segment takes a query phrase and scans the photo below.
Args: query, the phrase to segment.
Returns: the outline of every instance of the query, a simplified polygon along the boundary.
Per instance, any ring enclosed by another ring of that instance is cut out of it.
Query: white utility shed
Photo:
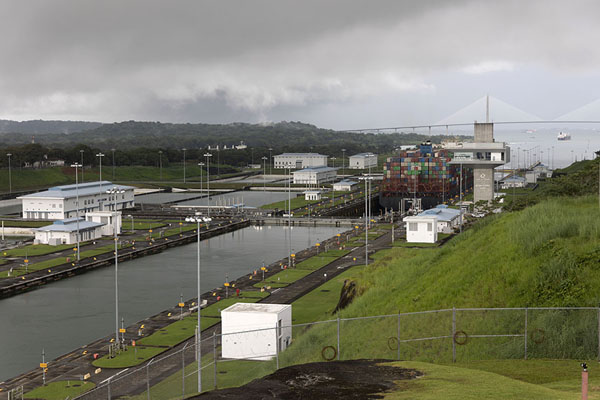
[[[322,196],[322,192],[320,191],[306,191],[304,192],[305,198],[305,200],[313,201],[316,200],[321,200]]]
[[[221,311],[222,347],[222,357],[234,359],[269,360],[285,349],[291,344],[292,334],[291,322],[292,316],[292,306],[284,304],[242,303],[237,303]]]
[[[420,243],[435,243],[437,240],[437,217],[430,215],[414,216],[405,217],[403,220],[406,224],[407,237],[406,238],[407,242]]]

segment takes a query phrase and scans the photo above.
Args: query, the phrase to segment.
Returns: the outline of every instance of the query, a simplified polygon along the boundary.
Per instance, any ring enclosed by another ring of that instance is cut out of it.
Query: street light
[[[267,193],[266,192],[266,163],[267,157],[263,156],[262,158],[263,162],[263,194]]]
[[[202,162],[200,162],[197,164],[200,168],[200,192],[202,195],[202,183],[203,185],[202,178],[202,173],[203,169],[201,168],[206,164]]]
[[[369,225],[368,206],[367,194],[368,186],[368,182],[373,178],[369,176],[368,177],[367,176],[359,178],[359,180],[364,180],[365,182],[365,237],[365,265],[368,266],[368,229]]]
[[[158,151],[159,155],[159,167],[160,179],[162,182],[162,153],[164,153],[160,150]]]
[[[113,148],[111,149],[112,155],[112,178],[114,181],[115,177],[115,148]]]
[[[84,163],[83,164],[84,156],[84,150],[82,149],[80,149],[81,161],[80,166],[81,164],[82,176],[82,184],[84,181],[84,171],[83,167]]]
[[[342,177],[345,173],[345,155],[346,149],[342,149],[343,156],[342,159]]]
[[[209,218],[210,216],[210,167],[210,157],[212,157],[212,154],[207,152],[207,153],[203,154],[206,159],[207,180],[207,211]]]
[[[77,245],[77,261],[81,260],[80,259],[80,241],[79,220],[79,208],[78,185],[78,168],[81,167],[82,169],[82,175],[83,173],[83,169],[81,164],[79,164],[75,163],[71,165],[71,167],[75,168],[76,176],[76,221],[77,233],[76,237]]]
[[[183,182],[186,183],[186,148],[184,148],[182,149],[183,153]]]
[[[11,153],[7,153],[9,170],[9,193],[12,193],[12,186],[11,169],[11,158],[12,154]]]
[[[99,158],[99,177],[100,193],[102,190],[102,157],[106,156],[101,152],[95,155]],[[100,211],[100,208],[99,209]]]
[[[118,217],[117,206],[117,195],[125,192],[125,190],[120,189],[116,186],[106,191],[107,194],[114,196],[114,208],[113,225],[115,249],[114,253],[115,257],[114,261],[115,269],[115,316],[116,320],[115,331],[115,342],[118,348],[120,348],[119,335],[119,323],[118,290],[118,239],[117,232],[118,228],[117,221]]]
[[[202,393],[201,365],[201,291],[200,284],[201,280],[200,259],[200,222],[210,223],[211,218],[201,217],[197,215],[192,217],[188,217],[184,220],[187,222],[197,222],[197,302],[198,306],[197,327],[196,346],[198,365],[198,392]]]

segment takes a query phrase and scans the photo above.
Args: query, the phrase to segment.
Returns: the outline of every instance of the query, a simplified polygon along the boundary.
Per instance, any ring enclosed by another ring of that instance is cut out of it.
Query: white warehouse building
[[[295,184],[318,185],[322,183],[330,182],[335,180],[337,173],[337,168],[322,166],[323,167],[306,168],[298,170],[293,172],[293,183]]]
[[[378,162],[376,154],[368,152],[369,153],[361,153],[353,155],[349,157],[349,168],[354,169],[367,169],[370,167],[377,167]]]
[[[222,358],[236,359],[269,360],[285,349],[291,344],[292,336],[292,306],[284,304],[244,303],[237,303],[221,311],[222,349]]]
[[[114,210],[116,200],[116,209],[120,210],[134,206],[134,188],[130,186],[116,185],[108,181],[97,181],[86,183],[51,187],[48,190],[18,197],[22,201],[23,215],[24,219],[58,220],[76,217],[78,207],[80,216],[88,212],[108,210]],[[107,190],[116,188],[121,193],[109,194]],[[79,196],[79,208],[76,200]]]
[[[102,236],[102,228],[104,224],[85,220],[86,219],[80,218],[77,224],[77,218],[69,218],[57,221],[50,225],[34,229],[35,233],[34,244],[47,244],[52,245],[69,244],[73,244],[77,243],[77,232],[79,231],[80,237],[79,242],[98,239]]]
[[[327,160],[328,156],[315,153],[285,153],[274,156],[274,168],[290,168],[297,169],[313,167],[327,166]]]

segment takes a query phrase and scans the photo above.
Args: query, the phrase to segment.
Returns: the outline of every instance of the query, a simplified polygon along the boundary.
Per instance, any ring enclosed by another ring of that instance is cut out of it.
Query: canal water
[[[41,351],[45,349],[47,361],[114,332],[115,327],[114,282],[114,265],[43,286],[36,290],[0,300],[0,381],[37,367],[41,361]],[[119,267],[119,302],[120,312],[127,326],[178,304],[181,293],[184,299],[194,298],[196,294],[196,243],[170,249],[158,254],[121,263]],[[227,276],[232,280],[249,273],[261,266],[263,261],[268,264],[287,256],[289,249],[288,236],[289,228],[278,226],[252,226],[201,242],[201,289],[205,292],[223,284]],[[343,231],[346,228],[326,227],[292,227],[292,251],[299,251]]]

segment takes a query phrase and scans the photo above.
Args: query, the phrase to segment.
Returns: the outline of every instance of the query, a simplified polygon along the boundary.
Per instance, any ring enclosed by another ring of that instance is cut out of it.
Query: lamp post
[[[102,190],[102,157],[106,156],[101,152],[95,155],[99,158],[99,179],[100,193]],[[100,211],[100,206],[99,209]]]
[[[106,191],[107,194],[114,196],[114,206],[113,225],[114,241],[115,245],[114,249],[115,281],[115,318],[116,323],[115,328],[115,342],[118,348],[122,345],[119,342],[119,324],[118,281],[118,238],[117,234],[118,226],[117,221],[118,217],[117,204],[117,195],[126,192],[116,186]]]
[[[80,259],[80,240],[79,235],[80,237],[79,224],[79,208],[78,185],[78,168],[81,167],[83,172],[82,164],[75,163],[70,166],[74,168],[75,168],[76,176],[76,223],[77,233],[76,237],[77,245],[77,261],[81,260]]]
[[[202,195],[202,184],[203,186],[202,177],[202,173],[203,169],[202,168],[205,164],[202,162],[197,163],[197,164],[200,168],[200,192]]]
[[[267,150],[269,150],[269,161],[270,171],[270,175],[272,175],[272,151],[273,149],[271,147]]]
[[[182,149],[183,153],[183,183],[186,183],[186,148],[184,148]]]
[[[12,193],[12,185],[11,168],[11,158],[12,154],[11,153],[7,153],[8,160],[9,174],[9,193]]]
[[[212,157],[212,154],[207,152],[207,153],[203,154],[206,159],[207,180],[207,207],[208,217],[210,217],[210,166],[210,157]]]
[[[82,149],[80,150],[81,160],[81,164],[80,162],[82,173],[82,184],[84,181],[84,171],[83,167],[84,163],[83,164],[84,156],[84,150]]]
[[[343,153],[342,160],[342,177],[345,173],[345,155],[346,149],[342,149],[342,155]]]
[[[200,223],[203,222],[207,223],[211,221],[211,218],[201,217],[197,215],[195,216],[185,218],[186,222],[197,222],[197,302],[198,306],[197,327],[196,346],[198,365],[198,391],[200,394],[202,390],[201,367],[201,291],[200,284],[201,280],[200,261]]]
[[[262,158],[263,162],[263,194],[267,193],[266,192],[266,163],[267,157],[263,156]]]
[[[370,176],[368,177],[363,177],[358,179],[366,181],[365,182],[365,190],[364,188],[365,194],[365,265],[368,266],[368,231],[369,226],[368,205],[367,193],[368,187],[368,181],[372,179]]]
[[[113,148],[111,149],[112,155],[112,178],[114,181],[115,177],[115,148]]]
[[[160,180],[162,181],[162,150],[160,150],[158,151],[159,155],[159,168]]]

